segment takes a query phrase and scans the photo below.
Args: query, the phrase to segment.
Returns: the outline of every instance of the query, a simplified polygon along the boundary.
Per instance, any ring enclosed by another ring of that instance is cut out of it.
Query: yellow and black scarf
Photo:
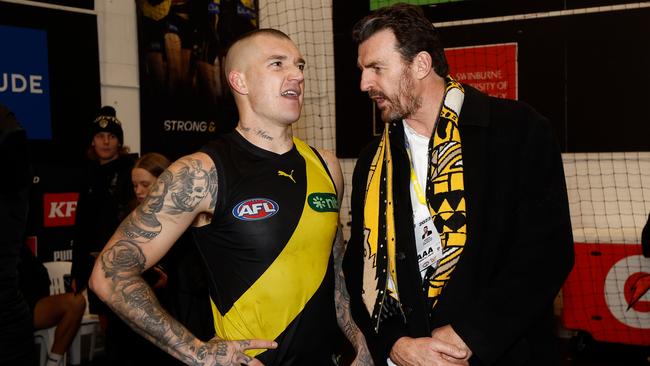
[[[462,86],[448,75],[445,79],[446,85],[441,111],[429,143],[429,156],[426,192],[427,203],[432,219],[441,239],[443,254],[435,270],[429,269],[424,278],[423,286],[432,308],[436,305],[442,291],[449,280],[464,248],[466,237],[466,219],[461,140],[458,127],[459,116],[465,94]],[[389,131],[389,123],[386,123],[381,141],[371,164],[367,181],[364,204],[364,234],[365,238],[363,284],[363,300],[370,315],[376,332],[389,303],[399,303],[399,291],[397,285],[397,271],[395,259],[395,244],[396,240],[393,199],[393,170]],[[394,285],[393,291],[387,287],[389,277]]]

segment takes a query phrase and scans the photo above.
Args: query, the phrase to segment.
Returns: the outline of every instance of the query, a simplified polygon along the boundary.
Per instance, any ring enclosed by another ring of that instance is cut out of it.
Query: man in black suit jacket
[[[450,77],[443,49],[434,28],[418,7],[402,4],[381,9],[357,23],[353,35],[359,46],[358,64],[362,72],[361,87],[377,104],[386,123],[384,135],[369,145],[361,154],[353,175],[352,207],[352,232],[343,266],[351,299],[352,314],[367,341],[376,365],[551,365],[560,363],[554,345],[553,301],[573,265],[572,237],[566,189],[560,151],[547,120],[524,103],[490,97]],[[421,239],[424,225],[436,228],[431,236]]]

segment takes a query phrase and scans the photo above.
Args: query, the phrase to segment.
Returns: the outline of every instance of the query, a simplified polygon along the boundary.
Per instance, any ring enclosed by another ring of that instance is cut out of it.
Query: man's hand
[[[250,349],[276,349],[277,343],[273,341],[263,340],[258,339],[250,340],[227,341],[215,337],[204,345],[197,353],[199,361],[203,365],[226,366],[239,366],[243,365],[254,366],[265,366],[258,360],[245,354],[244,351]]]
[[[431,334],[432,338],[434,338],[453,345],[457,347],[458,349],[463,350],[467,353],[466,357],[460,359],[456,358],[451,355],[445,355],[447,360],[452,361],[467,361],[472,356],[472,352],[462,339],[454,330],[450,325],[445,325],[445,326],[434,329]]]
[[[467,359],[467,352],[451,344],[435,338],[424,337],[420,338],[401,337],[393,346],[390,353],[390,359],[396,364],[400,366],[439,366],[468,365]]]

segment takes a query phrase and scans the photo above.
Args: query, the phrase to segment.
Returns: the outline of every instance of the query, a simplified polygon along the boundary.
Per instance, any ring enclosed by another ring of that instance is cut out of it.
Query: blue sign
[[[2,44],[2,55],[0,59],[0,103],[4,104],[13,111],[17,119],[26,131],[29,139],[47,140],[52,138],[50,107],[50,91],[48,66],[47,32],[42,30],[4,26],[0,26],[0,44]]]

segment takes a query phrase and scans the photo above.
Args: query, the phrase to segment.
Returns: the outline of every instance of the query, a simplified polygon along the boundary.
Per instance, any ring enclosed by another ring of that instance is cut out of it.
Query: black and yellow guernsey
[[[211,297],[216,335],[227,340],[254,339],[277,340],[278,348],[274,350],[252,350],[245,352],[268,365],[331,365],[337,331],[334,302],[334,282],[331,253],[338,222],[338,208],[335,186],[320,155],[304,142],[294,138],[294,148],[285,154],[277,154],[261,149],[247,141],[238,132],[232,132],[205,146],[202,150],[213,159],[218,173],[218,189],[217,204],[213,218],[209,225],[194,229],[195,238],[208,268],[211,284]]]

